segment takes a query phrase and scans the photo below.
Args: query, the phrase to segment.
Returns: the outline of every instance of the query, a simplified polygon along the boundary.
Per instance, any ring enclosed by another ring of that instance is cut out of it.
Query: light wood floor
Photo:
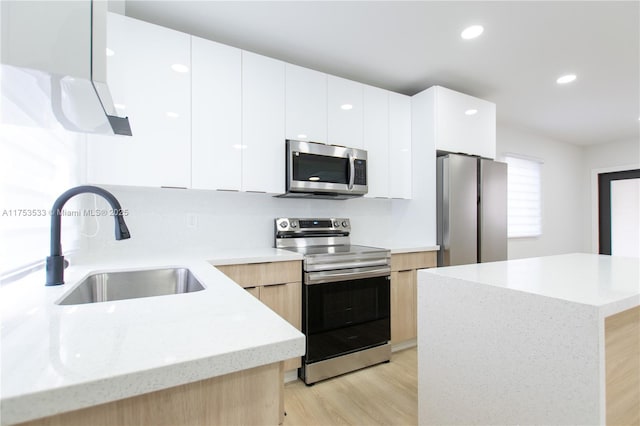
[[[416,347],[393,353],[390,363],[378,365],[327,380],[308,387],[300,380],[285,385],[285,410],[287,414],[284,419],[284,426],[339,425],[417,425],[417,351]]]

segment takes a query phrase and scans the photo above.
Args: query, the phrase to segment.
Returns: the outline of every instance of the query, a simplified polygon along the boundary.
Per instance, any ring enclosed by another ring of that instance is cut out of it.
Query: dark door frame
[[[611,181],[640,178],[640,169],[635,169],[616,172],[602,173],[598,173],[598,214],[599,254],[611,255]]]

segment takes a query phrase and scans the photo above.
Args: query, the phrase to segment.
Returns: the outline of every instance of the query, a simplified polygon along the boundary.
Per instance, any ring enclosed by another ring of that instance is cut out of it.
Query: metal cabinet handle
[[[284,286],[288,284],[289,283],[275,283],[271,284],[266,284],[262,286],[264,287],[269,287]]]

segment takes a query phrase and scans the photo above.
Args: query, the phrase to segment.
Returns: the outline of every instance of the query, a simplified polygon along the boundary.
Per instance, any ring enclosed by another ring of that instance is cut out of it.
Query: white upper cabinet
[[[264,192],[277,194],[284,192],[285,180],[285,133],[284,129],[285,117],[285,66],[284,62],[248,52],[242,51],[242,190],[247,191]]]
[[[119,115],[130,116],[133,137],[88,136],[88,154],[87,177],[90,182],[99,183],[156,187],[160,186],[189,187],[191,178],[190,162],[191,126],[191,88],[190,35],[115,14],[109,14],[107,46],[113,54],[107,58],[108,81]]]
[[[192,175],[192,188],[199,189],[230,190],[242,190],[242,176],[242,51],[238,49],[196,37],[192,37],[191,63],[192,73],[192,146],[191,153]]]
[[[328,101],[327,105],[328,109],[328,143],[334,145],[339,145],[361,149],[363,145],[363,84],[330,75],[328,77]]]
[[[368,152],[368,192],[367,197],[373,197],[389,198],[390,152],[389,145],[389,91],[365,85],[363,91],[363,121],[364,147]]]
[[[438,86],[428,89],[435,91],[436,134],[435,143],[436,149],[446,151],[476,155],[483,157],[494,159],[496,150],[496,107],[494,103]]]
[[[313,70],[286,63],[286,119],[285,130],[287,139],[301,140],[327,143],[327,75]]]
[[[392,198],[410,199],[412,196],[412,152],[411,145],[412,141],[411,136],[411,97],[396,93],[389,92],[389,138],[390,160],[390,188],[389,193]]]

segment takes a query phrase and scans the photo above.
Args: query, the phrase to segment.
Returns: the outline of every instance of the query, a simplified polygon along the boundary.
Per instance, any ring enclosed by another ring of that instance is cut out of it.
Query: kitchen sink
[[[71,292],[58,302],[59,305],[73,305],[158,296],[201,291],[205,288],[198,279],[187,268],[168,268],[162,269],[130,271],[122,272],[106,272],[89,275]]]

